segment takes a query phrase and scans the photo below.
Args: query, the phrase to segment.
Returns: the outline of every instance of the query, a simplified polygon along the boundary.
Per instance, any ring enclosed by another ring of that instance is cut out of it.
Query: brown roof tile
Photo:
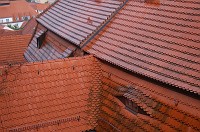
[[[199,12],[197,11],[199,3],[191,1],[173,1],[160,1],[159,5],[149,4],[139,1],[129,1],[124,7],[112,20],[103,31],[94,38],[84,49],[87,52],[96,55],[97,57],[124,68],[125,69],[132,71],[179,88],[198,94],[200,94],[199,76],[200,68],[199,58],[200,54],[199,37],[200,32],[199,28]]]
[[[23,27],[22,32],[22,34],[33,34],[36,28],[37,23],[35,18],[31,18]]]
[[[95,128],[98,109],[100,101],[98,101],[100,90],[99,88],[100,82],[98,82],[100,76],[99,74],[100,70],[98,61],[92,56],[88,56],[82,58],[64,59],[60,60],[26,64],[0,67],[1,74],[0,79],[1,92],[0,97],[0,112],[1,124],[0,131],[20,131],[24,130],[29,131],[33,130],[46,131],[83,131]],[[79,73],[83,73],[83,75],[79,77],[77,76]],[[86,66],[90,67],[87,69],[80,68]],[[84,78],[88,78],[88,80],[84,80]],[[4,78],[6,75],[7,79]],[[45,75],[41,73],[46,73]],[[6,73],[3,71],[7,71]],[[77,81],[73,80],[77,79]],[[60,78],[58,77],[63,76]]]
[[[116,129],[129,131],[131,130],[140,131],[137,129],[144,130],[150,129],[148,130],[171,131],[183,131],[189,129],[192,131],[199,131],[199,121],[200,117],[199,112],[200,108],[200,104],[199,100],[177,93],[162,87],[143,80],[121,71],[104,64],[102,64],[103,79],[102,80],[103,85],[103,89],[102,93],[103,99],[101,118],[98,123],[99,125],[96,130],[109,129]],[[150,115],[142,115],[138,113],[136,116],[126,110],[124,105],[115,97],[122,95],[137,104],[141,108]],[[129,92],[127,92],[123,95],[119,90],[124,87],[129,87]]]
[[[47,30],[46,28],[39,24],[37,27],[36,31],[30,42],[30,43],[24,54],[25,57],[28,62],[34,62],[38,61],[51,60],[65,58],[69,57],[73,52],[74,50],[75,52],[76,47],[69,42],[58,36],[54,33],[50,31],[47,31],[45,39],[40,49],[37,46],[37,39],[38,35],[42,33],[42,32]]]
[[[25,62],[25,60],[23,54],[25,50],[25,49],[28,45],[29,42],[31,38],[31,35],[7,35],[9,36],[4,36],[0,37],[0,62],[1,66],[3,64],[7,64],[18,63]]]
[[[62,1],[57,1],[53,6],[43,13],[38,17],[37,21],[48,29],[52,31],[58,35],[66,39],[74,44],[78,46],[86,39],[90,37],[94,32],[96,30],[103,25],[105,21],[120,7],[124,0],[106,0],[96,1],[88,0],[90,1],[80,0],[76,1],[78,0],[73,1],[69,0],[60,0]]]

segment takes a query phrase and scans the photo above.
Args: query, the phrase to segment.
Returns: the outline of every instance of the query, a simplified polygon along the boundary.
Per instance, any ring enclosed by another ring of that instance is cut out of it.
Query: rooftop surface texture
[[[0,66],[0,117],[1,121],[0,126],[0,131],[42,131],[82,131],[91,130],[104,131],[108,130],[119,131],[164,131],[168,132],[183,131],[193,131],[195,132],[200,130],[199,119],[200,102],[197,100],[163,88],[154,84],[139,79],[133,76],[113,68],[102,63],[92,56],[56,60],[32,63],[27,63],[19,65]],[[120,100],[115,97],[122,96],[129,99],[136,104],[147,113],[147,115],[139,114],[141,113],[134,114],[127,110],[125,106]]]
[[[1,119],[0,127],[0,131],[20,131],[24,130],[29,131],[73,131],[83,131],[93,129],[96,125],[96,117],[98,114],[98,103],[100,103],[99,96],[99,90],[100,81],[96,80],[100,78],[100,70],[98,62],[94,57],[90,56],[82,58],[65,59],[40,63],[31,63],[20,65],[16,65],[0,67],[0,121]]]
[[[122,0],[87,0],[58,0],[53,6],[43,13],[38,17],[37,21],[48,29],[69,41],[78,46],[86,39],[92,34],[100,27],[101,27],[108,18],[123,4]]]
[[[0,36],[0,65],[9,64],[21,63],[26,61],[23,54],[24,54],[25,50],[28,45],[29,42],[31,38],[31,35],[29,34],[25,35],[12,35]]]
[[[15,22],[16,17],[20,18],[21,21],[21,17],[26,16],[35,16],[39,13],[35,12],[35,10],[24,0],[18,0],[16,1],[9,1],[9,5],[1,6],[0,7],[0,18],[6,18],[13,17],[14,19]]]
[[[168,84],[200,95],[200,43],[200,37],[199,39],[200,31],[200,14],[199,10],[200,4],[197,0],[182,1],[170,0],[163,0],[155,3],[143,2],[139,0],[130,0],[101,32],[84,48],[85,51],[111,63],[133,72],[137,73]]]

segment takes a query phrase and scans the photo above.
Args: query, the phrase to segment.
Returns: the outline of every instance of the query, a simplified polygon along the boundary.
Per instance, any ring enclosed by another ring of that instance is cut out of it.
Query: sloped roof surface
[[[33,34],[35,30],[37,23],[35,18],[31,18],[23,27],[22,34]]]
[[[165,0],[157,1],[157,3],[142,2],[139,0],[130,0],[125,6],[113,19],[110,24],[85,47],[85,51],[95,55],[99,58],[129,70],[160,81],[188,91],[200,94],[200,37],[199,39],[200,31],[200,12],[199,10],[200,4],[198,0],[186,0],[182,1],[170,0]]]
[[[132,75],[112,67],[103,64],[101,65],[103,77],[102,78],[102,105],[100,115],[98,122],[97,131],[106,131],[110,130],[119,131],[132,131],[136,132],[145,131],[151,132],[156,131],[172,132],[183,131],[191,131],[198,132],[200,129],[200,112],[199,114],[200,106],[200,101],[182,94],[172,91],[163,87],[141,79],[133,76]],[[123,103],[119,99],[115,98],[121,96],[123,96],[136,104],[149,115],[144,115],[139,113],[135,115],[129,111]],[[127,90],[123,89],[127,88]]]
[[[46,34],[46,36],[41,48],[39,49],[37,46],[37,37],[43,32],[47,30],[47,29],[40,25],[37,28],[37,30],[24,54],[25,57],[28,62],[34,62],[38,61],[51,60],[65,58],[69,57],[73,52],[75,50],[75,46],[74,46],[67,41],[61,38],[55,34],[50,31],[49,30]]]
[[[0,131],[48,131],[83,131],[95,128],[98,131],[164,131],[168,132],[183,131],[199,131],[200,127],[199,123],[200,119],[200,104],[199,100],[175,92],[138,78],[112,67],[99,62],[98,60],[91,56],[87,56],[77,58],[48,61],[18,65],[0,66],[0,116],[1,122],[0,127]],[[117,99],[117,96],[124,96],[135,103],[149,115],[138,114],[136,115],[127,110],[124,104]],[[121,88],[127,89],[129,90],[121,90]]]
[[[37,10],[41,10],[44,11],[47,7],[48,9],[48,5],[49,6],[51,5],[48,3],[44,4],[40,3],[29,3],[29,4],[33,9]]]
[[[33,63],[4,67],[0,67],[1,74],[0,77],[0,117],[1,121],[0,126],[0,131],[70,131],[83,131],[93,129],[96,125],[96,117],[98,110],[98,103],[100,102],[98,98],[99,90],[98,86],[100,82],[96,80],[100,78],[99,70],[100,72],[98,61],[92,55],[87,57],[81,58],[65,59],[40,63]]]
[[[0,39],[0,65],[11,63],[11,64],[14,63],[18,63],[25,62],[25,60],[23,54],[31,38],[31,35],[8,35],[6,36],[1,36]]]
[[[35,12],[35,10],[24,0],[20,0],[16,1],[9,1],[10,4],[9,5],[1,6],[0,7],[0,18],[15,17],[30,16],[35,16],[39,13]]]
[[[77,45],[80,45],[82,41],[83,41],[88,37],[100,26],[113,14],[120,6],[123,2],[122,2],[118,0],[83,0],[61,0],[56,2],[53,6],[41,15],[37,20],[37,21],[48,29],[59,35],[64,38],[73,43]]]

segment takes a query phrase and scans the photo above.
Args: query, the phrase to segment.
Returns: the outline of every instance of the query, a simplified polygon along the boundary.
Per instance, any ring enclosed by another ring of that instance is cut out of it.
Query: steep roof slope
[[[131,75],[119,69],[110,66],[106,64],[101,64],[102,72],[102,102],[100,116],[96,130],[99,131],[106,131],[110,130],[117,131],[124,131],[128,132],[132,131],[137,132],[143,131],[152,132],[156,131],[171,132],[175,132],[180,131],[184,132],[189,131],[197,132],[200,131],[200,100],[192,98],[180,93],[167,89],[164,87]],[[121,102],[118,97],[122,97],[126,98],[132,102],[137,106],[146,112],[147,114],[142,113],[138,112],[134,115],[128,107],[128,106]]]
[[[31,35],[6,35],[8,36],[4,36],[0,37],[0,65],[7,64],[26,62],[25,61],[23,54],[31,38]]]
[[[28,64],[0,67],[0,115],[0,131],[83,131],[93,129],[96,125],[97,120],[99,103],[101,102],[99,99],[100,81],[99,81],[101,74],[99,74],[100,70],[98,61],[92,56],[86,56],[88,57],[81,58],[65,59],[40,63],[28,63]]]
[[[23,27],[22,32],[22,34],[33,34],[37,25],[36,19],[35,18],[31,18]]]
[[[186,0],[182,1],[168,0],[169,1],[163,0],[156,3],[146,3],[139,0],[130,0],[125,6],[113,19],[110,24],[97,35],[84,49],[87,52],[93,54],[97,57],[136,73],[140,74],[185,90],[199,94],[200,94],[200,37],[199,39],[200,31],[200,3],[196,0]]]
[[[39,24],[38,25],[36,29],[35,34],[32,38],[29,45],[24,54],[25,57],[28,62],[34,62],[41,61],[58,59],[70,57],[73,52],[76,48],[76,47],[69,42],[50,31],[47,31],[45,37],[44,41],[42,44],[41,48],[38,48],[37,45],[37,38],[42,32],[47,30],[46,28]]]
[[[72,0],[58,0],[53,6],[43,13],[38,17],[37,21],[48,29],[78,46],[87,38],[99,28],[123,3],[122,0],[99,0],[101,1],[95,0]]]

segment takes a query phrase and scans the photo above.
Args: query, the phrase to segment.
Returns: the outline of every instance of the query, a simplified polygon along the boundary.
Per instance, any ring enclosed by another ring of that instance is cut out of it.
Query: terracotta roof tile
[[[37,41],[36,39],[40,33],[41,34],[44,30],[45,32],[47,29],[40,25],[38,25],[34,36],[33,37],[24,55],[27,61],[32,62],[48,60],[51,60],[65,58],[69,57],[75,50],[75,46],[71,45],[68,41],[66,41],[50,31],[47,31],[45,39],[41,48],[39,49],[37,46]]]
[[[104,119],[99,120],[97,130],[107,129],[118,130],[116,129],[129,131],[132,130],[145,130],[150,129],[148,130],[171,131],[185,131],[183,130],[199,131],[199,121],[200,117],[199,112],[200,106],[199,101],[190,97],[176,93],[170,90],[164,89],[154,84],[154,85],[149,82],[148,83],[131,75],[118,70],[104,64],[102,65],[103,75],[103,80],[102,78],[103,88],[102,94],[103,98],[102,105],[101,111],[102,110],[100,117]],[[149,114],[147,115],[137,114],[137,117],[134,117],[135,115],[125,110],[125,106],[118,101],[116,97],[122,95],[119,90],[125,87],[131,86],[128,91],[123,95],[135,103],[141,108]],[[175,99],[179,100],[177,107]],[[133,125],[129,125],[130,122]]]
[[[35,18],[31,18],[24,26],[22,32],[22,34],[33,34],[35,30],[37,23]]]
[[[29,42],[31,38],[31,35],[14,35],[10,36],[10,35],[8,36],[4,36],[0,37],[0,63],[1,65],[6,64],[18,63],[25,62],[25,60],[23,54],[25,49],[28,45]]]
[[[12,17],[14,21],[16,21],[16,17],[18,17],[21,22],[22,19],[20,18],[24,16],[28,16],[32,17],[37,15],[39,13],[35,12],[35,10],[28,4],[29,3],[23,0],[18,0],[16,1],[9,1],[9,5],[1,6],[0,9],[1,15],[0,13],[0,18],[5,18]],[[23,8],[20,7],[24,6],[23,7]]]
[[[51,5],[48,3],[44,4],[40,3],[29,3],[29,4],[34,10],[38,10],[43,11],[49,7]]]
[[[123,68],[154,79],[185,90],[198,94],[200,94],[199,86],[199,61],[200,49],[199,44],[200,40],[198,38],[200,32],[199,27],[198,13],[197,9],[198,3],[185,1],[160,1],[159,6],[145,3],[140,1],[129,1],[100,33],[84,48],[85,51],[111,63],[119,66]]]
[[[119,8],[123,1],[119,0],[114,0],[116,1],[109,0],[93,1],[91,0],[87,1],[81,0],[77,1],[77,0],[73,1],[67,0],[60,0],[62,1],[57,1],[53,6],[43,13],[38,17],[37,21],[48,29],[78,46],[86,39],[96,30],[103,25],[105,21]]]
[[[100,90],[98,85],[100,85],[99,78],[101,75],[98,73],[100,72],[99,63],[93,56],[89,56],[82,58],[64,59],[60,60],[26,64],[0,67],[1,74],[0,79],[1,93],[0,98],[0,112],[1,124],[0,131],[20,131],[24,130],[29,131],[35,130],[44,131],[52,130],[59,131],[84,131],[90,129],[94,129],[95,125],[96,127],[98,109],[100,101],[98,101]],[[88,73],[83,75],[79,77],[75,75],[80,73]],[[87,69],[80,68],[86,66],[90,67]],[[44,72],[48,72],[45,75],[39,74]],[[67,73],[61,72],[65,69]],[[1,79],[7,76],[7,79]],[[56,78],[62,75],[62,78]],[[46,65],[50,64],[50,68]],[[3,71],[7,71],[7,74],[3,72]],[[81,85],[85,83],[89,85]],[[76,68],[72,69],[73,65]],[[14,79],[10,80],[11,79],[13,75]],[[81,81],[80,79],[84,79]],[[75,82],[75,78],[77,81]]]

